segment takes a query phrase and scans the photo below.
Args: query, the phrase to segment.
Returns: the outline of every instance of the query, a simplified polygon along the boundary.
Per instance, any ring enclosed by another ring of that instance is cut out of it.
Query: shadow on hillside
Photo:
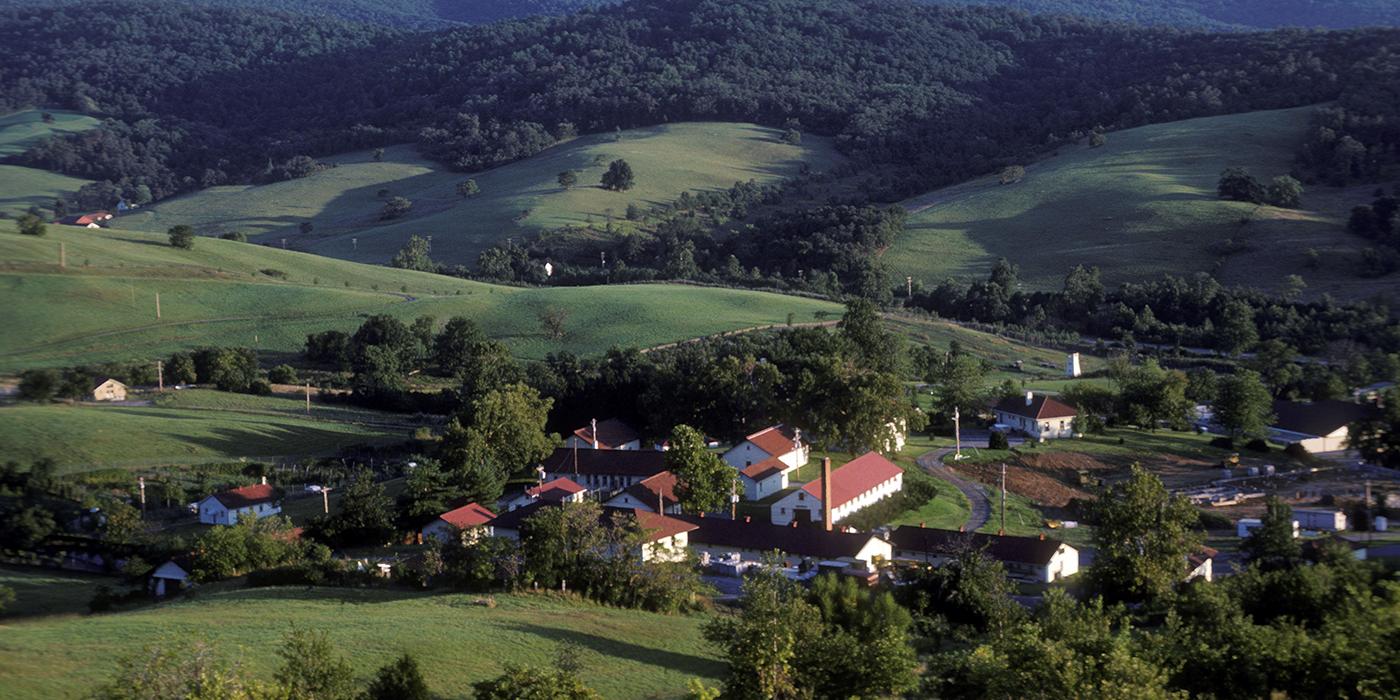
[[[726,667],[721,661],[694,655],[658,649],[598,635],[539,624],[527,623],[509,624],[512,629],[555,642],[575,644],[605,656],[627,659],[688,675],[697,675],[715,677],[722,676]]]

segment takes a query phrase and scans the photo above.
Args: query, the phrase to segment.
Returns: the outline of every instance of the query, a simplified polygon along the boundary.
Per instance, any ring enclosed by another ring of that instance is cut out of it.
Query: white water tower
[[[1077,378],[1081,376],[1080,353],[1076,352],[1068,355],[1066,363],[1065,376],[1072,378]]]

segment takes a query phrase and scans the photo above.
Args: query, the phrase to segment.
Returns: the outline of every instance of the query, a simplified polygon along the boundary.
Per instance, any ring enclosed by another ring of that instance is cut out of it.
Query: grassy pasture
[[[560,350],[596,355],[613,346],[644,347],[753,326],[785,323],[790,312],[796,321],[810,321],[820,311],[838,315],[840,307],[831,303],[766,293],[665,284],[603,287],[522,289],[349,262],[262,246],[201,238],[192,252],[173,249],[160,234],[53,227],[44,239],[16,235],[12,223],[0,222],[0,290],[11,303],[0,307],[0,371],[104,361],[154,359],[174,351],[205,345],[253,346],[273,361],[300,351],[307,333],[330,329],[353,330],[370,314],[387,313],[407,320],[428,314],[443,322],[454,314],[471,317],[522,357],[535,359]],[[540,312],[555,305],[568,311],[565,337],[549,338],[538,320]],[[68,268],[57,268],[59,242],[65,245]],[[155,294],[160,294],[161,316],[156,319]]]
[[[179,644],[205,640],[220,654],[241,664],[250,676],[269,679],[279,663],[276,652],[281,635],[294,626],[325,631],[362,680],[403,651],[415,654],[433,692],[444,697],[469,697],[470,683],[499,674],[507,662],[548,666],[559,644],[568,642],[585,649],[583,679],[605,698],[680,698],[690,677],[715,685],[724,668],[699,632],[706,617],[678,617],[611,608],[544,595],[498,596],[495,609],[471,604],[477,596],[453,594],[430,595],[374,590],[296,588],[199,591],[190,599],[137,610],[99,615],[32,618],[0,624],[5,653],[0,655],[0,683],[9,698],[74,698],[83,696],[112,675],[120,659],[153,642]]]
[[[42,170],[13,165],[0,165],[0,211],[12,217],[23,214],[31,205],[49,209],[56,198],[69,198],[88,181]],[[18,155],[49,135],[78,132],[89,129],[99,124],[97,119],[76,113],[57,111],[51,112],[55,119],[54,124],[44,124],[41,111],[27,110],[0,116],[0,158]]]
[[[1244,165],[1261,182],[1289,172],[1313,107],[1186,120],[1110,133],[1106,145],[1094,150],[1083,144],[1065,147],[1053,157],[1029,165],[1022,182],[1002,187],[994,175],[922,195],[903,203],[911,213],[907,232],[887,254],[896,271],[933,283],[945,278],[983,278],[998,256],[1019,264],[1024,280],[1035,289],[1058,289],[1066,272],[1078,264],[1099,265],[1108,285],[1170,274],[1213,272],[1224,282],[1278,290],[1286,274],[1301,274],[1309,286],[1308,295],[1365,296],[1393,282],[1357,279],[1355,258],[1364,241],[1345,233],[1344,225],[1351,206],[1369,202],[1372,186],[1339,190],[1317,186],[1309,188],[1298,211],[1219,200],[1214,192],[1222,169]],[[1227,239],[1243,242],[1250,250],[1225,256],[1211,246]],[[1304,253],[1314,247],[1325,257],[1322,270],[1305,270]]]
[[[350,418],[343,409],[313,408],[312,416],[298,415],[282,403],[295,404],[296,400],[272,397],[248,397],[249,404],[265,405],[266,411],[179,406],[191,400],[180,398],[174,405],[122,406],[17,404],[0,408],[0,444],[6,445],[5,459],[27,463],[43,457],[53,458],[63,472],[98,467],[134,467],[164,464],[185,464],[314,456],[334,454],[344,445],[368,442],[391,442],[407,439],[411,426],[395,427],[392,415],[378,421],[378,414],[365,411]]]
[[[682,191],[727,188],[737,181],[769,181],[797,174],[803,163],[822,170],[839,159],[827,140],[806,137],[800,146],[782,143],[776,130],[738,123],[681,123],[580,137],[521,161],[474,174],[453,173],[419,157],[411,146],[387,147],[382,161],[375,161],[368,150],[326,159],[337,166],[303,179],[262,186],[218,187],[170,200],[122,218],[122,227],[161,232],[176,224],[191,224],[201,231],[238,230],[279,246],[285,237],[289,246],[332,257],[367,262],[387,262],[411,235],[432,236],[433,257],[441,262],[473,264],[479,251],[503,239],[567,225],[603,224],[609,215],[621,220],[629,203],[647,206],[674,200]],[[636,187],[624,193],[607,192],[597,184],[609,161],[627,159],[636,174]],[[414,201],[408,216],[385,223],[377,219],[384,202],[380,190]],[[470,176],[479,183],[480,194],[467,200],[455,193],[455,186]],[[559,172],[576,170],[579,184],[568,191],[556,184]],[[297,226],[307,220],[315,226],[311,234],[301,234]]]

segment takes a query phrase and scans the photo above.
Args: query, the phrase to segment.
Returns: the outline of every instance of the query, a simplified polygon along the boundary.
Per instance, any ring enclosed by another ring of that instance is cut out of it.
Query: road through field
[[[927,472],[951,483],[965,495],[971,505],[971,512],[963,530],[967,532],[976,532],[989,521],[991,513],[991,501],[984,487],[980,484],[964,479],[942,462],[945,456],[953,452],[953,448],[941,448],[924,454],[916,458],[916,463]]]

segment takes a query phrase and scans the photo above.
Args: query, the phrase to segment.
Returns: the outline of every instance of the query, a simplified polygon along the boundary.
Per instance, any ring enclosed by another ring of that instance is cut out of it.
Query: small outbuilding
[[[126,400],[128,393],[128,387],[123,383],[111,378],[102,378],[91,390],[90,395],[94,401],[122,401]]]
[[[190,585],[191,567],[188,559],[172,559],[154,570],[150,575],[148,583],[148,590],[157,598],[163,598],[183,591]]]

